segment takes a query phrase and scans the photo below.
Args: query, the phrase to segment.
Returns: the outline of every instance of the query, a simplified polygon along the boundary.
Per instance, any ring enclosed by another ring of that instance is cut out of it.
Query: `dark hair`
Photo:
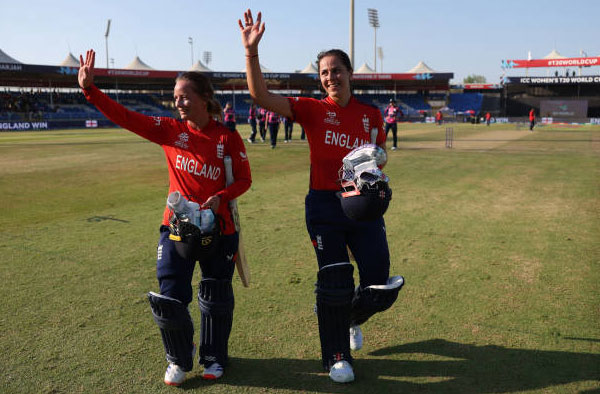
[[[208,77],[199,72],[190,71],[180,74],[175,81],[184,80],[191,82],[195,93],[196,93],[206,101],[207,105],[207,112],[211,115],[218,117],[221,116],[222,110],[220,103],[214,98],[214,89]]]
[[[320,52],[317,56],[317,68],[320,74],[320,63],[321,59],[327,56],[334,56],[338,57],[350,73],[354,72],[353,71],[352,65],[348,55],[342,50],[338,49],[331,49],[329,50]]]

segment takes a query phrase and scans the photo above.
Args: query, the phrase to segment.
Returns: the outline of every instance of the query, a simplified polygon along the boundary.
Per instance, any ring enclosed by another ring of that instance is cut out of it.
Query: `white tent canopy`
[[[567,57],[563,56],[554,49],[549,53],[549,54],[544,57],[544,59],[563,59]]]
[[[70,52],[69,53],[66,57],[59,65],[60,66],[75,67],[79,67],[80,65],[80,63],[78,59]]]
[[[206,67],[199,59],[192,67],[190,70],[191,71],[195,71],[206,72],[213,71]]]
[[[4,52],[0,49],[0,63],[23,64],[9,56]]]
[[[262,73],[272,73],[273,71],[261,64],[260,63],[260,68]],[[244,69],[240,72],[246,72],[246,69]]]
[[[406,72],[409,73],[414,73],[418,74],[425,73],[435,73],[436,71],[431,68],[426,64],[422,61],[420,61],[416,66]]]
[[[125,65],[124,69],[141,70],[153,70],[153,68],[148,65],[141,60],[138,56],[136,56],[133,61],[126,66]]]
[[[300,71],[300,73],[307,74],[315,74],[319,72],[312,62],[309,62],[309,63],[305,68]]]
[[[376,71],[370,68],[367,64],[368,63],[364,63],[359,69],[354,72],[357,74],[367,74],[376,73]]]

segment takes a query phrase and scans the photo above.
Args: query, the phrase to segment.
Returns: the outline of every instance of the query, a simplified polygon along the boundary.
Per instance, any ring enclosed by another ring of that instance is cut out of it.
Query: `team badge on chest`
[[[365,132],[368,133],[370,132],[370,123],[369,119],[366,114],[364,114],[362,120],[363,125],[364,129]]]
[[[178,139],[174,144],[179,147],[185,149],[189,148],[188,147],[189,136],[188,133],[184,132],[183,132],[178,135]]]
[[[222,159],[224,158],[224,146],[222,142],[219,142],[216,146],[216,150],[217,158]]]

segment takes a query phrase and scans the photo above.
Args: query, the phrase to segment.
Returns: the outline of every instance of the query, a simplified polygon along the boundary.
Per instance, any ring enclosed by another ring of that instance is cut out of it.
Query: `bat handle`
[[[372,144],[376,144],[377,135],[378,133],[378,129],[376,128],[372,128],[370,132],[370,136],[371,142]]]

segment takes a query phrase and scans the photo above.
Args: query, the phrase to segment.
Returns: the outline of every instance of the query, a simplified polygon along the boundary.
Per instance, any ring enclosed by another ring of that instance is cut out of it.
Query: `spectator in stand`
[[[441,111],[442,110],[438,110],[435,116],[436,122],[438,125],[442,125],[443,121],[443,115]]]
[[[532,107],[529,112],[529,121],[530,123],[529,128],[532,132],[535,125],[535,111]]]
[[[280,118],[279,114],[271,111],[267,111],[267,121],[269,129],[271,147],[273,150],[276,146],[278,133],[280,122]]]
[[[486,112],[485,117],[487,127],[488,126],[490,125],[491,121],[491,116],[490,112]]]
[[[249,110],[248,122],[251,126],[251,130],[252,130],[251,134],[247,141],[251,143],[255,143],[255,140],[257,132],[257,111],[256,106],[253,102]]]
[[[259,131],[261,137],[261,141],[265,143],[266,133],[267,112],[268,111],[264,108],[260,108],[258,111]]]
[[[386,140],[389,133],[390,129],[392,130],[393,142],[392,150],[397,150],[397,123],[399,112],[399,108],[398,108],[394,99],[390,99],[389,103],[384,112],[385,128]]]
[[[233,108],[231,102],[227,102],[225,107],[223,111],[224,115],[224,123],[227,128],[232,131],[232,132],[236,130],[235,110]]]
[[[284,126],[284,134],[285,132],[284,141],[286,143],[292,140],[293,123],[294,123],[292,119],[288,117],[283,118]]]

